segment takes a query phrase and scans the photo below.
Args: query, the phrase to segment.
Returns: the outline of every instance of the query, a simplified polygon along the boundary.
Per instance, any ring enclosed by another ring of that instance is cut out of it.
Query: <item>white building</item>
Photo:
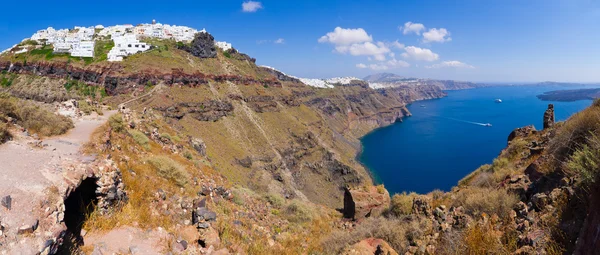
[[[220,48],[224,51],[226,51],[232,48],[232,44],[231,43],[223,42],[215,42],[215,46]]]
[[[114,62],[115,61],[122,61],[124,57],[149,50],[151,46],[145,43],[139,42],[134,34],[127,35],[113,38],[115,45],[108,53],[108,61]]]
[[[55,43],[53,44],[54,48],[53,51],[56,55],[57,52],[59,54],[64,53],[70,53],[72,48],[71,45],[72,44],[61,42],[63,43]]]
[[[137,41],[143,37],[163,39],[172,39],[178,42],[188,42],[192,41],[198,32],[206,32],[206,29],[198,30],[185,26],[162,24],[154,21],[150,24],[140,24],[136,26],[128,24],[123,25],[107,26],[99,25],[88,27],[75,26],[72,30],[66,29],[55,29],[51,27],[36,32],[31,38],[39,43],[53,44],[55,53],[69,53],[74,56],[83,57],[93,57],[94,52],[95,40],[104,40],[109,37],[114,41],[115,46],[109,53],[109,61],[120,61],[126,56],[149,50],[151,45]],[[214,45],[224,50],[228,50],[232,48],[232,44],[225,42],[218,42]]]
[[[93,41],[82,41],[78,43],[77,47],[73,47],[71,51],[71,56],[76,57],[88,57],[93,58],[94,56],[95,42]]]

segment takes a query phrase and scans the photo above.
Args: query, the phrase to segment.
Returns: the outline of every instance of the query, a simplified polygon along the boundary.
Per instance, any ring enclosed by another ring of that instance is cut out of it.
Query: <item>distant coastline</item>
[[[592,100],[600,98],[600,88],[592,88],[588,89],[563,90],[549,91],[539,95],[536,97],[544,101],[551,101],[570,102],[582,100]]]

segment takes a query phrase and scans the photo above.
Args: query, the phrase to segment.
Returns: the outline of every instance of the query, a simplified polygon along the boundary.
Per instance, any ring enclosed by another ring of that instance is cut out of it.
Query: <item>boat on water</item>
[[[483,126],[490,127],[493,125],[489,123],[485,123],[484,125],[483,123]]]
[[[425,106],[426,105],[421,105],[419,106],[424,108]]]
[[[495,102],[498,103],[502,103],[502,100],[500,99],[495,99]]]

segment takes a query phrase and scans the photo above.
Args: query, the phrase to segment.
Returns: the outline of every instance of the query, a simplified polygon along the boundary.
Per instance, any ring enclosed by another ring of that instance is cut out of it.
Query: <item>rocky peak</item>
[[[553,126],[555,122],[554,106],[553,104],[549,104],[547,109],[544,114],[543,121],[543,127],[544,129],[549,128]]]
[[[184,50],[197,57],[202,58],[216,58],[217,54],[214,37],[210,34],[206,32],[202,32],[196,34],[190,45],[179,46],[180,49]]]

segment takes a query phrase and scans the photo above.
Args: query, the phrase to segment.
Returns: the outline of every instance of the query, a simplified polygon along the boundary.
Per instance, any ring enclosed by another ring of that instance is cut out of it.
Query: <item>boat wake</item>
[[[455,121],[460,122],[476,125],[488,127],[490,127],[493,125],[489,123],[472,122],[474,121],[463,120],[449,117],[439,116],[428,114],[426,114],[433,117],[437,117],[441,118]]]

